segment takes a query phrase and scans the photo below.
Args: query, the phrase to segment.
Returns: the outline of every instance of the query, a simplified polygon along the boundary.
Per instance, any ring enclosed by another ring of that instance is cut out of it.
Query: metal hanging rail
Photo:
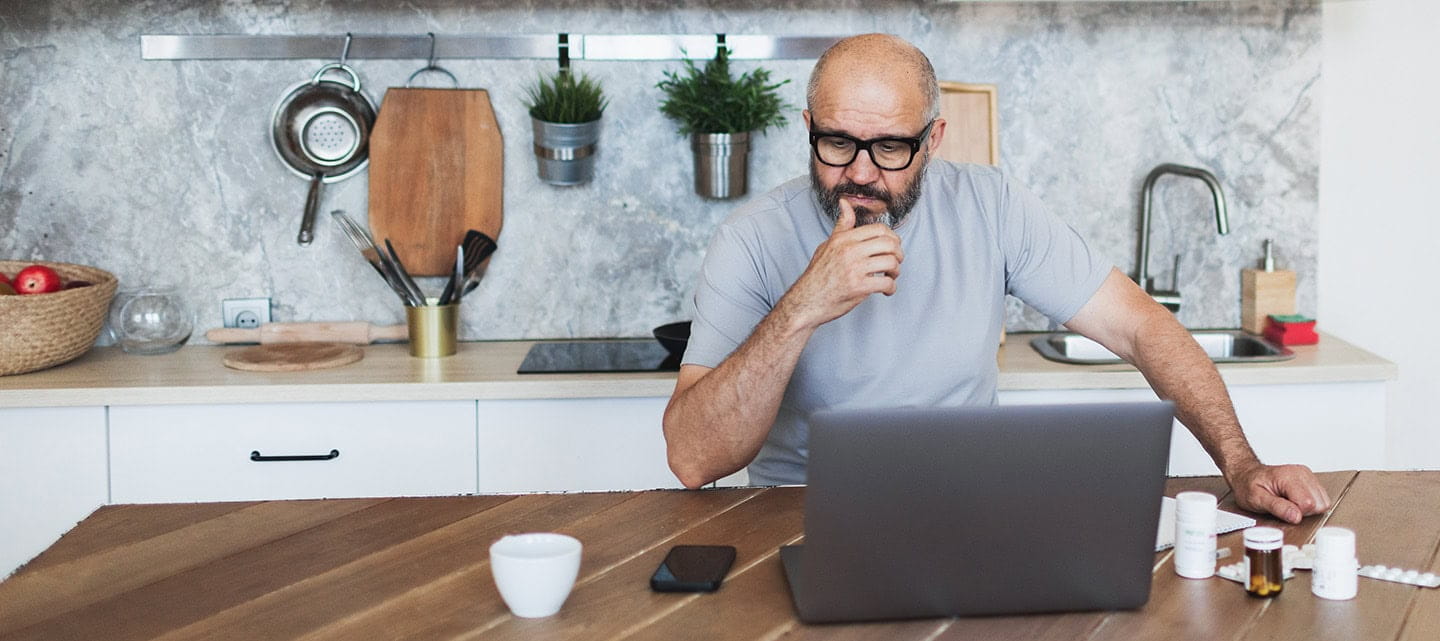
[[[706,59],[722,46],[730,48],[732,59],[815,59],[840,37],[711,34],[707,35],[583,35],[579,34],[525,35],[438,35],[365,35],[355,34],[348,55],[349,59],[529,59],[596,60],[672,60],[686,58]],[[147,60],[260,60],[336,58],[347,36],[342,35],[141,35],[141,58]]]

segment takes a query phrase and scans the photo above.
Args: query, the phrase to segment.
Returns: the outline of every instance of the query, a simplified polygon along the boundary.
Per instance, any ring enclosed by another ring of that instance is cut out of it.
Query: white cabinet
[[[479,442],[478,489],[483,493],[596,490],[629,490],[682,487],[668,467],[661,423],[668,398],[605,398],[599,399],[515,400],[481,400],[478,405]]]
[[[1383,380],[1295,385],[1237,385],[1228,387],[1242,427],[1260,459],[1269,464],[1290,463],[1305,464],[1317,471],[1385,468],[1386,414],[1387,385]],[[1132,402],[1156,399],[1150,389],[1103,389],[1099,390],[1052,390],[1002,391],[999,395],[1001,404]],[[1169,472],[1173,476],[1215,475],[1220,472],[1188,430],[1177,421],[1173,427]]]
[[[110,409],[111,500],[115,503],[137,503],[465,494],[476,492],[475,402],[471,401],[316,403],[117,407]]]
[[[52,544],[65,532],[107,501],[105,408],[100,407],[0,409],[0,579],[6,576]]]

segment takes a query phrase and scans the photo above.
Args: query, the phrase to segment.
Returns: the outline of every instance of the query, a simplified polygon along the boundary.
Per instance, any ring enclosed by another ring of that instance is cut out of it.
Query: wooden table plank
[[[1160,638],[1178,641],[1188,639],[1205,641],[1241,638],[1265,609],[1265,601],[1249,597],[1240,585],[1218,577],[1204,580],[1185,579],[1174,574],[1173,553],[1167,551],[1159,557],[1152,584],[1150,601],[1142,608],[1135,611],[1111,613],[1089,638],[1093,640],[1115,639],[1120,640]],[[1297,525],[1286,524],[1268,517],[1251,514],[1261,524],[1279,527],[1284,530],[1286,541],[1300,543],[1310,540],[1312,534],[1324,521],[1324,515],[1309,517]],[[1354,472],[1320,474],[1320,480],[1333,500],[1341,495],[1354,477]],[[1243,557],[1243,535],[1238,531],[1219,536],[1217,548],[1231,548],[1231,557],[1219,563],[1232,563]],[[1233,495],[1226,492],[1220,502],[1220,509],[1244,514],[1235,504]]]
[[[491,628],[472,630],[467,639],[598,639],[617,638],[638,630],[695,599],[709,599],[736,591],[733,582],[751,566],[782,543],[798,535],[803,491],[795,487],[766,490],[743,502],[702,522],[679,524],[669,528],[670,536],[651,545],[641,552],[578,585],[559,614],[548,619],[530,620],[507,616]],[[708,544],[733,545],[738,549],[735,564],[720,591],[709,595],[655,593],[649,589],[648,580],[671,546],[680,544]],[[701,631],[679,638],[705,638]],[[737,490],[716,490],[720,493]]]
[[[131,542],[107,548],[103,547],[97,553],[19,573],[0,584],[0,636],[50,620],[82,621],[83,615],[76,613],[96,603],[267,542],[279,540],[383,502],[385,498],[340,501],[280,502],[260,503],[147,538],[121,535]],[[72,535],[78,540],[98,535],[83,522]],[[87,547],[92,545],[81,541],[75,545]]]
[[[665,491],[636,494],[616,493],[568,496],[566,500],[591,496],[591,500],[626,499],[605,509],[583,514],[537,513],[491,524],[473,537],[479,544],[465,559],[464,565],[412,592],[391,598],[368,610],[340,619],[301,638],[313,640],[378,638],[451,639],[499,627],[484,638],[503,638],[505,625],[512,620],[495,587],[488,561],[488,545],[505,533],[521,531],[556,531],[576,536],[584,546],[578,584],[559,615],[541,620],[553,630],[562,630],[581,608],[587,586],[635,554],[652,548],[693,524],[705,522],[758,494],[756,490],[742,490],[695,492]],[[624,610],[601,612],[599,618],[635,614]],[[557,505],[555,496],[533,498]]]
[[[1440,588],[1420,590],[1413,600],[1410,609],[1398,638],[1401,641],[1432,641],[1440,638]],[[1419,570],[1440,574],[1440,542],[1431,552],[1430,561]]]
[[[103,506],[85,519],[86,527],[78,537],[74,528],[57,542],[21,569],[43,569],[134,542],[159,536],[184,527],[256,505],[256,502],[229,502],[225,503],[126,505]]]
[[[1356,532],[1357,556],[1362,565],[1381,564],[1415,570],[1431,565],[1440,539],[1440,476],[1433,473],[1385,473],[1361,472],[1326,524],[1350,528]],[[1357,598],[1350,601],[1329,601],[1314,596],[1310,591],[1311,577],[1309,572],[1298,572],[1266,610],[1247,638],[1268,639],[1285,637],[1309,639],[1396,639],[1420,592],[1419,587],[1361,578]]]
[[[795,623],[793,608],[777,555],[779,546],[797,541],[803,531],[803,488],[774,488],[709,522],[675,537],[674,544],[715,544],[736,546],[737,558],[721,589],[714,593],[655,593],[649,590],[648,579],[664,557],[666,549],[657,549],[632,561],[599,589],[630,593],[635,602],[647,604],[638,610],[643,618],[634,618],[620,636],[631,639],[751,639],[779,633]],[[576,638],[611,637],[609,632]]]
[[[510,497],[500,497],[483,502],[465,498],[388,499],[298,532],[251,547],[165,577],[132,590],[114,593],[105,599],[19,632],[16,639],[95,636],[97,622],[108,622],[101,636],[109,640],[149,639],[206,618],[216,612],[251,600],[447,524]],[[274,501],[261,505],[302,515],[314,511],[316,506]],[[228,632],[255,639],[272,621],[250,621],[245,628]],[[294,604],[295,609],[314,607],[318,604]],[[256,524],[238,524],[241,529]]]
[[[303,580],[222,610],[166,635],[161,639],[299,638],[309,634],[325,635],[337,628],[353,630],[348,637],[362,639],[427,638],[395,632],[397,627],[423,624],[431,616],[453,605],[436,598],[431,586],[447,584],[486,556],[489,543],[503,534],[531,529],[530,525],[567,521],[603,510],[632,497],[621,494],[600,494],[569,497],[567,501],[545,496],[504,497],[500,496],[462,497],[449,500],[468,506],[467,514],[440,527],[309,576]],[[416,594],[425,595],[419,605],[413,605],[392,621],[366,616],[395,600],[413,599]],[[459,605],[473,607],[473,589]],[[356,630],[357,619],[370,627]],[[407,503],[429,499],[399,499]]]

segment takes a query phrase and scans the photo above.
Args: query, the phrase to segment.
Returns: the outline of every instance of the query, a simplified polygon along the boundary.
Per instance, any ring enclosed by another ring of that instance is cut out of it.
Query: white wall
[[[1435,0],[1348,0],[1323,4],[1323,70],[1318,282],[1318,317],[1321,328],[1399,364],[1400,377],[1391,397],[1390,467],[1402,468],[1440,468],[1440,336],[1432,326],[1440,319],[1440,3]]]

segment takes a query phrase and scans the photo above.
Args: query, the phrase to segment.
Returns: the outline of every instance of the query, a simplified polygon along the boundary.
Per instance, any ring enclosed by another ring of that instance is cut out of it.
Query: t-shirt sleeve
[[[1012,181],[1004,180],[1000,197],[999,238],[1005,258],[1006,292],[1022,300],[1061,325],[1070,320],[1097,291],[1114,265],[1093,250],[1078,232],[1055,216],[1032,194]]]
[[[691,334],[682,363],[715,368],[732,353],[751,333],[773,306],[763,284],[758,248],[746,243],[734,225],[726,224],[721,226],[712,240],[702,265],[694,297],[694,315]]]

